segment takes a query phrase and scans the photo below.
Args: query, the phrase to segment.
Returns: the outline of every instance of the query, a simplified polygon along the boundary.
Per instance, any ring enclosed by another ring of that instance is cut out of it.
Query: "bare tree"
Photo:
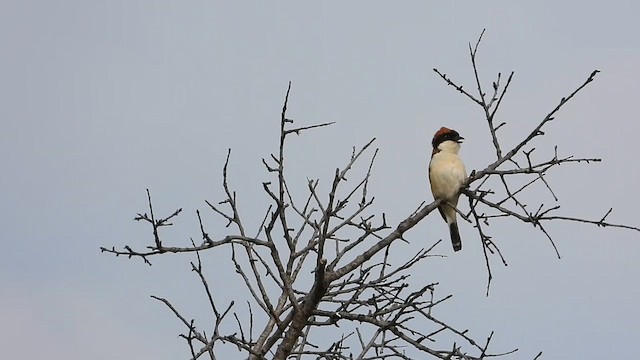
[[[466,330],[452,327],[436,313],[436,307],[452,296],[436,296],[437,283],[410,282],[410,271],[417,264],[435,255],[433,249],[439,241],[395,266],[389,261],[389,250],[417,224],[438,207],[439,201],[423,203],[398,224],[388,225],[385,214],[373,215],[370,209],[375,199],[367,191],[378,149],[372,149],[375,138],[353,151],[346,164],[336,169],[328,194],[318,193],[318,179],[308,181],[306,197],[294,199],[285,175],[287,138],[332,124],[328,123],[296,127],[286,114],[291,87],[289,83],[280,117],[280,144],[277,153],[261,161],[274,180],[261,184],[271,200],[260,226],[252,232],[245,227],[235,193],[230,186],[228,172],[231,150],[227,154],[222,176],[223,200],[217,203],[205,202],[210,210],[227,221],[228,235],[221,238],[212,238],[203,224],[201,212],[197,211],[202,241],[180,246],[164,245],[161,228],[172,225],[171,220],[181,213],[181,208],[165,218],[155,214],[150,193],[147,189],[148,211],[134,218],[150,225],[154,239],[145,250],[101,248],[103,252],[139,258],[151,266],[150,257],[169,253],[195,253],[195,261],[190,265],[201,281],[213,314],[211,320],[201,320],[199,325],[165,298],[151,296],[167,306],[186,328],[181,335],[188,345],[192,360],[207,356],[212,359],[220,358],[220,347],[232,345],[250,359],[416,359],[428,356],[441,359],[482,359],[513,354],[516,350],[495,353],[489,349],[493,333],[482,341],[470,337]],[[505,123],[496,124],[495,116],[513,79],[513,71],[503,85],[500,73],[487,94],[478,74],[477,55],[482,34],[475,45],[468,45],[477,88],[470,93],[444,73],[433,69],[447,83],[479,106],[487,123],[496,157],[484,169],[472,172],[461,190],[469,200],[470,212],[460,215],[474,225],[482,242],[488,271],[487,294],[491,283],[490,255],[496,255],[506,266],[506,261],[486,227],[497,219],[506,218],[528,223],[542,232],[555,248],[552,237],[545,227],[547,221],[562,220],[640,231],[637,227],[609,223],[606,219],[611,209],[600,219],[591,220],[557,214],[559,205],[527,204],[520,196],[536,185],[543,185],[555,197],[545,177],[550,170],[561,164],[597,162],[601,159],[557,155],[557,147],[551,159],[537,160],[530,145],[534,139],[544,135],[543,126],[554,119],[560,109],[595,78],[599,71],[593,71],[584,82],[564,98],[511,149],[503,149],[498,134]],[[220,304],[216,299],[217,284],[210,285],[200,255],[204,251],[214,251],[224,247],[231,249],[230,263],[250,294],[242,303]],[[345,182],[359,165],[364,175],[355,182]],[[488,188],[489,179],[497,179],[497,188]]]

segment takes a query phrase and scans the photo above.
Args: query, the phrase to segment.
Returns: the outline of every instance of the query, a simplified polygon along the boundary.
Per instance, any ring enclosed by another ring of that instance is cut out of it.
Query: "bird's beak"
[[[459,139],[455,142],[459,143],[462,143],[465,138],[463,137],[459,137]]]

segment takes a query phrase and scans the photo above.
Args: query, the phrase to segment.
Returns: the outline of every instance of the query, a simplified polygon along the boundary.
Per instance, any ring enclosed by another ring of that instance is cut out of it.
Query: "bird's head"
[[[457,131],[445,127],[441,127],[434,135],[432,142],[434,153],[440,151],[449,151],[457,153],[459,151],[460,145],[464,139]]]

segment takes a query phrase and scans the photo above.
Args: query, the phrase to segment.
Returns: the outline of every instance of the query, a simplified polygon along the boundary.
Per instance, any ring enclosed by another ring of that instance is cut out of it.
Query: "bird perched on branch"
[[[457,131],[442,126],[435,134],[432,141],[433,150],[429,167],[429,177],[432,193],[435,199],[443,200],[438,209],[443,218],[449,226],[451,239],[454,251],[459,251],[462,247],[456,216],[456,208],[460,194],[460,188],[466,180],[467,176],[465,167],[459,155],[460,145],[463,139]]]

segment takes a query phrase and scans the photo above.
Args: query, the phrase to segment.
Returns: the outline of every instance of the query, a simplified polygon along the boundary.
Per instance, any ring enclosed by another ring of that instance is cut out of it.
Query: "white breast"
[[[436,199],[449,199],[457,197],[459,188],[466,179],[467,176],[465,167],[460,158],[457,154],[445,151],[441,151],[433,155],[429,167],[429,175],[433,194]]]

